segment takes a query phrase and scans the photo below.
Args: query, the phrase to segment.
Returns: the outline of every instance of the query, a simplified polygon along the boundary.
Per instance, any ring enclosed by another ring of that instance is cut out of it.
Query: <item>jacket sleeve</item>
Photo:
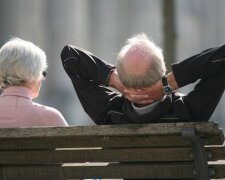
[[[199,80],[197,84],[195,85],[194,90],[190,91],[187,95],[183,97],[183,100],[194,121],[208,121],[217,106],[217,105],[221,98],[224,91],[225,85],[225,45],[217,47],[206,50],[179,63],[173,65],[172,68],[177,82],[180,88],[184,86]]]
[[[224,72],[225,70],[225,45],[217,47],[208,49],[183,61],[172,65],[172,69],[179,87],[182,87],[198,80],[198,79],[211,78],[220,74]]]
[[[117,122],[111,121],[107,117],[108,112],[116,110],[121,108],[122,100],[121,95],[105,86],[108,86],[108,82],[110,74],[115,67],[114,66],[103,61],[89,52],[73,46],[68,45],[62,50],[61,57],[64,68],[71,80],[78,97],[85,111],[96,124],[113,124]]]
[[[108,86],[109,77],[111,72],[115,67],[112,65],[102,60],[101,60],[96,56],[95,56],[91,53],[85,50],[80,49],[80,48],[69,45],[66,45],[63,49],[61,55],[62,62],[65,69],[70,73],[77,76],[78,78],[86,80],[91,81],[96,84],[101,84],[107,86]],[[70,61],[74,61],[71,64]]]

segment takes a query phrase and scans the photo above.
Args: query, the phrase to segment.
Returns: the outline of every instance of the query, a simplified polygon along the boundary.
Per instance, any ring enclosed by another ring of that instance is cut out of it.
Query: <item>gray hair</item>
[[[125,86],[129,88],[142,88],[151,86],[153,84],[164,76],[166,72],[166,68],[162,52],[162,50],[158,47],[144,34],[139,34],[127,40],[127,41],[126,45],[122,47],[122,48],[118,54],[117,61],[117,69],[119,78],[123,84]],[[123,60],[127,53],[134,50],[139,52],[149,61],[147,70],[141,75],[133,74],[126,72],[123,66]]]
[[[31,82],[40,80],[42,77],[42,72],[47,69],[46,55],[45,55],[44,51],[32,43],[18,38],[13,38],[3,45],[0,50],[0,85],[2,89],[6,88],[9,86],[20,86],[27,82]]]

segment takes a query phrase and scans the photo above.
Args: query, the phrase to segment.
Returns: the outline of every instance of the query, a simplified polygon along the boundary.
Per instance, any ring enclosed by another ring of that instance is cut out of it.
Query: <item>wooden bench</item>
[[[171,123],[167,124],[122,125],[83,126],[81,127],[56,127],[28,128],[0,129],[0,161],[1,165],[0,180],[45,180],[99,178],[110,179],[116,178],[135,179],[196,179],[205,180],[210,179],[225,178],[225,162],[217,160],[225,160],[224,137],[222,132],[218,127],[216,123]]]

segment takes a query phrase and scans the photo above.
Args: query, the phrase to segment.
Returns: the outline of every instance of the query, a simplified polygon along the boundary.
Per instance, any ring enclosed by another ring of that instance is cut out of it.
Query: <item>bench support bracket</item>
[[[188,140],[191,145],[192,150],[194,158],[195,171],[192,173],[197,175],[197,180],[210,180],[210,177],[209,170],[207,162],[207,158],[203,143],[201,139],[198,134],[197,135],[194,128],[184,128],[182,132],[182,137],[186,140]]]

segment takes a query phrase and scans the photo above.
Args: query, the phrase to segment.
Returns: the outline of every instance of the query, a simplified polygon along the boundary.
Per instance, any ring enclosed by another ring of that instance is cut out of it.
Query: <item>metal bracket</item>
[[[207,157],[202,140],[201,139],[198,134],[197,135],[194,128],[184,128],[182,131],[182,137],[190,143],[191,145],[192,150],[194,158],[195,171],[192,173],[197,176],[197,180],[210,180],[210,175],[207,161]]]

